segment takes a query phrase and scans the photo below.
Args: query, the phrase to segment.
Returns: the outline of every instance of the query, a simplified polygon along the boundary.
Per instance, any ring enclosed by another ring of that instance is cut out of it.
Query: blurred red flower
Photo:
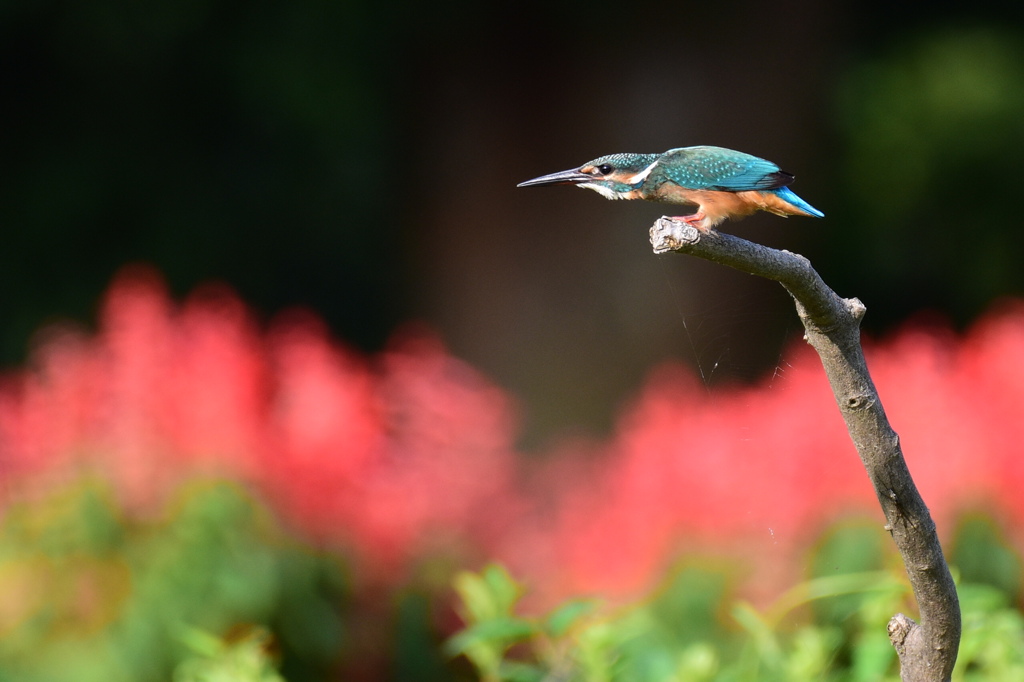
[[[657,367],[607,443],[566,445],[539,464],[526,464],[514,450],[516,417],[511,399],[470,367],[449,355],[430,333],[412,327],[398,334],[389,350],[367,360],[333,341],[322,323],[308,311],[285,314],[263,331],[236,296],[221,286],[204,287],[176,306],[153,271],[138,267],[125,270],[106,296],[95,335],[61,326],[41,334],[29,367],[0,381],[0,457],[7,501],[40,493],[84,473],[109,479],[127,507],[142,515],[157,510],[181,481],[195,476],[224,476],[244,481],[305,536],[350,553],[363,572],[381,579],[416,558],[443,551],[500,558],[557,594],[586,589],[620,593],[646,588],[682,550],[740,551],[759,560],[759,575],[793,566],[801,548],[831,521],[852,511],[882,519],[815,354],[803,344],[794,345],[773,378],[758,386],[709,391],[680,365]],[[1024,473],[1024,303],[1006,302],[961,338],[939,325],[913,324],[883,343],[867,343],[869,366],[921,490],[941,525],[963,506],[989,505],[1013,519],[1024,517],[1024,503],[1016,493]]]
[[[469,367],[447,354],[431,336],[409,330],[372,363],[332,341],[322,323],[313,314],[297,312],[282,317],[262,334],[243,304],[223,286],[200,289],[179,308],[172,303],[158,275],[146,268],[130,268],[115,281],[102,307],[98,332],[93,336],[65,327],[47,330],[34,350],[31,369],[5,378],[0,386],[0,453],[7,499],[31,495],[85,472],[111,480],[126,506],[140,513],[158,510],[180,481],[197,475],[234,477],[250,484],[275,505],[284,517],[314,538],[347,549],[379,571],[429,548],[468,542],[485,546],[496,522],[519,504],[512,498],[514,416],[508,398]]]
[[[814,352],[802,343],[793,345],[775,376],[755,387],[709,392],[683,367],[669,365],[655,369],[640,396],[620,420],[617,433],[579,484],[566,487],[556,520],[542,532],[553,538],[547,565],[559,567],[563,588],[616,594],[645,588],[681,550],[736,551],[756,564],[758,582],[777,584],[771,576],[794,569],[800,551],[836,519],[855,513],[885,523]],[[1006,525],[1018,528],[1024,515],[1024,499],[1019,494],[1024,473],[1024,303],[1009,300],[981,319],[963,339],[944,326],[915,321],[884,343],[866,342],[867,361],[891,422],[899,434],[910,469],[942,532],[950,532],[957,512],[980,509],[1017,522]],[[557,478],[577,479],[559,469]]]

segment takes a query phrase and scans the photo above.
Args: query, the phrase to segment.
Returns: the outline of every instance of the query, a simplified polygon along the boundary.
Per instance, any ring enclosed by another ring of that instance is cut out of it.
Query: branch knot
[[[863,302],[856,298],[851,298],[847,299],[843,299],[853,319],[860,323],[866,313],[867,309]]]
[[[865,409],[874,403],[874,398],[870,395],[861,394],[848,396],[844,405],[846,409],[853,410]]]
[[[911,632],[917,625],[911,618],[902,613],[898,613],[890,619],[887,628],[890,641],[901,657],[905,654],[905,643],[907,638]]]

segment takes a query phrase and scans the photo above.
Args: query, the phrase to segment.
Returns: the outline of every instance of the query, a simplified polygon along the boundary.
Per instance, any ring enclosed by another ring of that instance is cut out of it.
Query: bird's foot
[[[689,226],[699,230],[704,231],[704,222],[707,215],[702,211],[698,211],[697,213],[686,216],[671,216],[672,220],[681,222]]]

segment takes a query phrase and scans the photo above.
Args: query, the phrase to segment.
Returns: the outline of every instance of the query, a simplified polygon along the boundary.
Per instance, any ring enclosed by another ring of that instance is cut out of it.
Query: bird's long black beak
[[[573,169],[550,174],[532,179],[518,184],[517,187],[521,187],[564,184],[578,184],[594,180],[591,176],[581,172],[577,169]]]

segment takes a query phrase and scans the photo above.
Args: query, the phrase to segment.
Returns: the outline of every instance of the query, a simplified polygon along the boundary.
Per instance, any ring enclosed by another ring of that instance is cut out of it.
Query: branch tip
[[[691,225],[664,215],[656,221],[650,230],[650,240],[655,253],[659,254],[680,249],[685,246],[695,244],[700,241],[701,234],[699,230]]]

